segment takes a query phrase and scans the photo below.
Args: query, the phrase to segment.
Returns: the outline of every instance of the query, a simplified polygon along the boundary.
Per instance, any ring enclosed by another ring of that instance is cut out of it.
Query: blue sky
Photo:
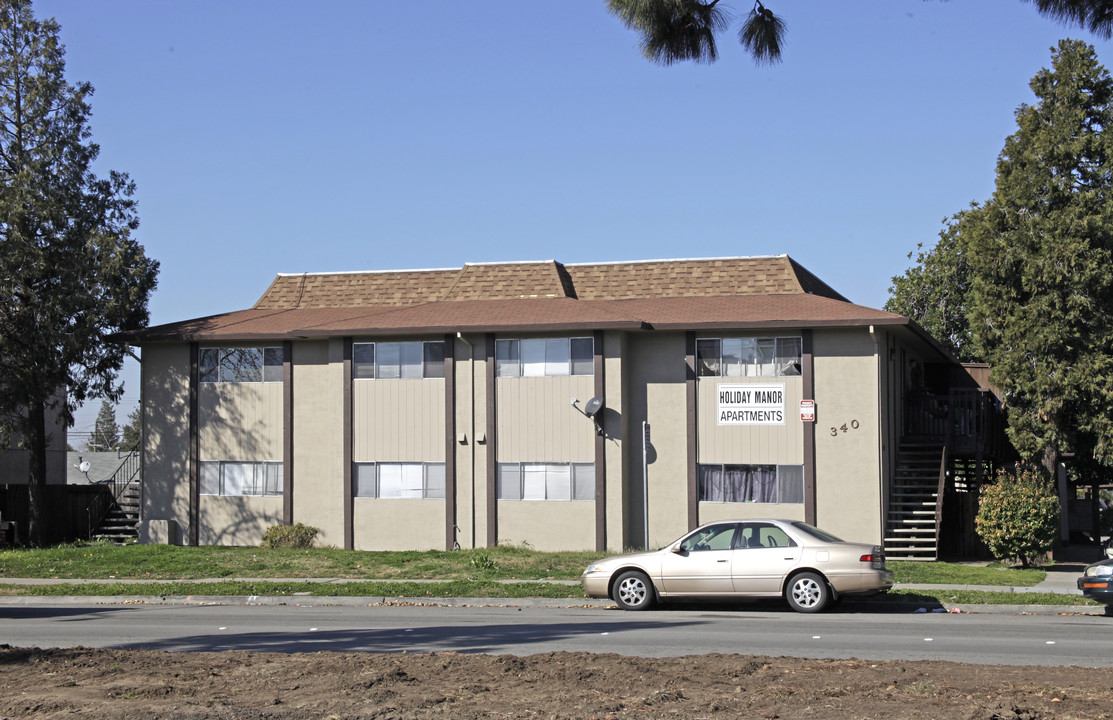
[[[127,171],[138,185],[141,242],[162,267],[150,310],[155,324],[250,307],[277,273],[462,266],[466,262],[550,259],[575,262],[787,253],[856,303],[879,308],[918,243],[933,244],[944,218],[993,192],[995,162],[1019,104],[1033,100],[1027,83],[1063,36],[1091,41],[1108,64],[1111,44],[1041,17],[1028,2],[769,0],[790,26],[783,64],[756,67],[732,37],[723,37],[718,64],[660,67],[641,58],[635,36],[605,11],[603,0],[426,2],[243,0],[37,0],[34,11],[61,23],[69,79],[94,84],[92,131],[101,148],[100,168]],[[131,363],[120,421],[138,401],[138,374]],[[98,403],[80,413],[74,431],[91,430]],[[741,15],[749,3],[723,0]]]

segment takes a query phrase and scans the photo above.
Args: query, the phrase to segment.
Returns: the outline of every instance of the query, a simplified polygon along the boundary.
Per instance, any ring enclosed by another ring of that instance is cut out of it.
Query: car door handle
[[[725,559],[720,559],[716,561],[719,563],[725,563],[728,561]]]

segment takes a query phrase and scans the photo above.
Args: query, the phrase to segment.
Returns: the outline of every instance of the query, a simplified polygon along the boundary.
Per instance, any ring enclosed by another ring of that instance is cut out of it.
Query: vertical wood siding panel
[[[799,464],[803,463],[802,426],[799,415],[799,404],[802,397],[802,385],[799,377],[742,379],[708,378],[698,380],[698,406],[699,420],[698,457],[700,463],[777,464]],[[723,426],[717,425],[717,389],[720,384],[775,384],[785,385],[785,426],[746,425]]]
[[[541,378],[510,378],[497,381],[498,462],[592,462],[594,458],[594,424],[570,404],[570,398],[579,398],[578,407],[582,409],[593,392],[594,379],[591,375]]]
[[[283,436],[282,407],[282,383],[203,383],[199,390],[200,459],[207,460],[282,461]]]
[[[408,461],[443,462],[445,453],[444,381],[432,379],[393,379],[389,380],[364,380],[353,383],[354,423],[354,462],[387,461]]]

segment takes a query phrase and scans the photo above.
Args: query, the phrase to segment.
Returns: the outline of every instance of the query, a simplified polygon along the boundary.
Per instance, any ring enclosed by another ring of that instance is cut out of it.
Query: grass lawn
[[[943,584],[962,585],[987,585],[1028,587],[1043,581],[1046,576],[1046,570],[1035,568],[1023,569],[1013,568],[976,566],[937,562],[888,561],[885,565],[894,572],[896,582],[901,583]]]
[[[508,583],[486,580],[457,580],[429,583],[407,582],[374,582],[326,583],[302,581],[262,581],[246,582],[226,580],[206,583],[154,583],[23,585],[0,585],[0,596],[132,596],[179,597],[193,595],[247,597],[251,596],[292,597],[305,594],[320,597],[372,597],[403,598],[417,600],[430,597],[504,598],[585,598],[580,586],[536,582]]]
[[[519,547],[500,547],[476,550],[379,552],[347,551],[331,548],[317,548],[305,550],[226,547],[185,547],[161,545],[89,545],[85,546],[60,546],[39,550],[17,549],[0,551],[0,577],[124,579],[284,578],[487,580],[510,579],[577,579],[587,564],[603,554],[587,552],[544,553]]]

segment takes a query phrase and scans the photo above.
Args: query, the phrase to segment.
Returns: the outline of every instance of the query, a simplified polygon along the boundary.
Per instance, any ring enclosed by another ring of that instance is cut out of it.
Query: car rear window
[[[792,526],[820,540],[827,542],[844,542],[843,540],[804,522],[793,522]]]

